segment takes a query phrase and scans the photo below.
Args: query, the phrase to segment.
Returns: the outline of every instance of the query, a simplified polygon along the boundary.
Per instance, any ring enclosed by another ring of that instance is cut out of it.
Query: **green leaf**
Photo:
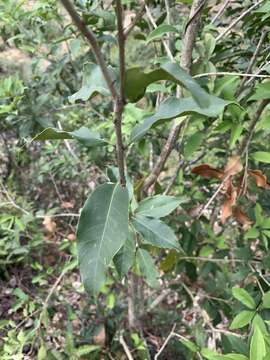
[[[96,345],[83,345],[81,346],[74,351],[76,351],[76,355],[79,357],[81,357],[95,351],[100,350],[100,346]]]
[[[267,219],[263,219],[260,225],[261,228],[266,229],[270,229],[270,218],[265,218]]]
[[[179,339],[182,344],[186,347],[192,352],[197,352],[199,349],[197,345],[193,342],[187,339]]]
[[[234,318],[230,327],[231,330],[241,328],[247,325],[251,321],[255,314],[255,312],[253,311],[247,311],[245,310],[241,312]]]
[[[46,347],[42,344],[38,351],[37,358],[37,360],[43,360],[47,359],[47,354]]]
[[[145,73],[139,67],[128,69],[125,76],[125,92],[126,96],[131,102],[135,102],[142,98],[148,85],[154,82],[162,80],[169,80],[173,82],[181,85],[185,87],[191,94],[195,101],[200,107],[205,108],[210,105],[210,100],[209,95],[188,73],[181,68],[178,64],[169,62],[163,65],[158,69]]]
[[[79,265],[82,278],[86,290],[97,294],[104,283],[106,278],[105,273],[113,258],[126,241],[128,234],[128,213],[129,199],[127,189],[117,184],[107,183],[97,187],[87,200],[82,210],[79,221],[77,232]]]
[[[230,354],[221,355],[213,351],[206,348],[203,348],[201,352],[201,353],[206,359],[211,360],[250,360],[244,355],[240,354],[228,353]]]
[[[251,156],[254,160],[265,163],[270,163],[270,152],[257,151],[257,152],[252,153]]]
[[[138,249],[137,254],[137,259],[140,270],[142,274],[146,279],[146,281],[148,285],[154,288],[155,288],[159,287],[159,283],[158,280],[159,274],[155,266],[155,264],[153,260],[148,251],[147,251],[143,249]]]
[[[243,304],[249,308],[251,309],[255,309],[256,308],[256,304],[252,297],[249,294],[245,289],[237,287],[233,287],[235,288],[232,288],[232,292],[233,296]]]
[[[235,145],[236,143],[239,139],[241,135],[243,130],[243,126],[240,124],[233,124],[232,128],[231,129],[230,145],[230,149],[232,149]]]
[[[164,34],[168,33],[172,33],[173,32],[178,33],[178,32],[177,28],[171,25],[167,24],[163,24],[159,26],[150,33],[147,38],[146,41],[149,42],[156,39],[161,38]]]
[[[149,117],[144,118],[142,123],[141,123],[134,128],[131,134],[131,142],[137,141],[142,138],[153,125],[157,125],[163,121],[173,119],[180,116],[184,116],[190,114],[195,113],[209,117],[216,117],[221,114],[226,106],[232,102],[222,100],[214,96],[209,96],[210,100],[210,105],[206,108],[202,108],[191,98],[182,98],[170,97],[160,105],[156,113]]]
[[[93,63],[88,62],[84,66],[83,71],[83,75],[82,86],[80,90],[69,97],[69,101],[73,103],[77,100],[81,100],[86,101],[90,98],[98,93],[105,96],[109,96],[110,92],[108,88],[101,70],[99,66]],[[116,76],[111,68],[108,69],[113,80],[115,80]]]
[[[205,136],[204,133],[200,132],[197,132],[189,137],[186,144],[184,148],[184,156],[186,159],[190,159],[195,151],[197,151],[201,144]]]
[[[251,340],[250,349],[250,360],[263,360],[266,354],[266,348],[263,334],[258,326],[256,326],[255,325],[254,330]]]
[[[54,140],[71,139],[75,139],[77,140],[86,146],[90,147],[108,144],[104,140],[100,138],[100,136],[97,132],[93,131],[91,131],[87,128],[86,127],[82,127],[77,130],[72,132],[69,132],[61,130],[54,128],[47,128],[33,138],[33,141],[44,140]]]
[[[244,237],[246,238],[244,239],[255,239],[259,237],[260,233],[255,227],[250,228],[247,232],[246,232]]]
[[[125,275],[134,263],[135,257],[135,236],[134,231],[130,230],[127,238],[124,244],[120,250],[115,256],[114,259],[114,263],[118,273],[121,278]]]
[[[270,291],[266,292],[263,296],[262,301],[262,307],[266,309],[270,309]]]
[[[154,218],[160,218],[164,217],[168,215],[174,210],[182,203],[187,201],[187,198],[183,196],[178,198],[177,197],[162,195],[158,195],[150,197],[149,197],[141,201],[135,211],[135,213],[141,215]]]
[[[270,99],[270,81],[266,81],[268,82],[264,82],[257,85],[255,90],[255,94],[254,94],[248,99],[251,100],[259,100]]]
[[[153,219],[138,215],[132,219],[132,224],[137,232],[140,233],[145,243],[162,248],[175,249],[179,250],[180,248],[176,237],[172,229],[164,223],[159,220]]]

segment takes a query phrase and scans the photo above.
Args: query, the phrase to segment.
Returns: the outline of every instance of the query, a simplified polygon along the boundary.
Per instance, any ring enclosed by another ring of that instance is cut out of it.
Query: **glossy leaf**
[[[134,263],[135,257],[135,236],[134,232],[130,230],[127,238],[124,244],[117,254],[115,255],[114,259],[114,263],[118,273],[121,278],[127,273]]]
[[[180,116],[184,116],[190,114],[195,113],[209,117],[216,117],[222,113],[224,109],[230,102],[225,101],[214,96],[209,96],[210,103],[208,107],[203,108],[198,105],[194,99],[190,98],[180,98],[171,97],[162,103],[154,115],[144,118],[143,122],[136,126],[133,130],[131,136],[131,142],[137,141],[143,137],[148,131],[151,127],[167,120],[173,119]]]
[[[179,198],[171,196],[163,195],[157,195],[155,196],[149,197],[141,201],[135,211],[136,214],[154,218],[161,218],[167,216],[181,204],[187,201],[187,197],[181,197]]]
[[[137,259],[140,270],[142,274],[146,279],[146,281],[148,285],[155,288],[159,287],[159,283],[158,280],[159,274],[157,270],[154,262],[148,251],[147,251],[143,249],[138,249],[137,254]]]
[[[77,100],[87,101],[90,98],[98,93],[102,95],[107,96],[111,94],[108,88],[101,70],[99,66],[93,63],[88,62],[84,66],[83,71],[83,75],[82,86],[80,90],[69,97],[69,101],[73,103]],[[113,79],[115,79],[115,75],[112,69],[109,69],[110,74]]]
[[[236,329],[241,328],[245,326],[250,323],[255,314],[255,312],[254,311],[250,311],[244,310],[245,311],[241,311],[233,320],[231,326],[230,324],[230,329]]]
[[[79,221],[77,233],[78,243],[78,253],[80,270],[83,283],[86,289],[94,294],[98,293],[105,281],[105,273],[112,260],[115,255],[124,244],[128,235],[128,207],[129,203],[128,192],[126,188],[122,188],[119,184],[114,184],[108,183],[100,186],[93,192],[87,200],[82,210]]]
[[[234,297],[235,298],[239,301],[246,306],[251,309],[255,309],[256,308],[256,304],[252,297],[249,294],[245,289],[237,287],[233,287],[235,288],[232,288],[232,293]]]
[[[153,40],[161,38],[164,34],[168,33],[172,33],[173,32],[177,33],[178,31],[174,26],[167,24],[164,24],[160,25],[150,33],[147,37],[147,42],[149,42]]]
[[[176,237],[172,229],[164,223],[159,220],[155,219],[148,218],[140,215],[135,215],[137,216],[132,219],[132,223],[136,231],[141,234],[144,242],[161,248],[175,249],[179,250],[180,248]]]
[[[33,138],[33,141],[46,140],[54,140],[71,139],[75,139],[77,140],[86,146],[91,147],[96,146],[103,145],[107,144],[105,143],[107,142],[100,138],[100,136],[97,132],[89,130],[89,129],[85,127],[82,127],[77,130],[70,132],[65,131],[54,128],[47,128],[45,129],[39,134]]]
[[[266,354],[266,347],[264,337],[259,327],[258,326],[254,326],[254,331],[251,339],[250,350],[250,360],[264,360],[264,358]]]

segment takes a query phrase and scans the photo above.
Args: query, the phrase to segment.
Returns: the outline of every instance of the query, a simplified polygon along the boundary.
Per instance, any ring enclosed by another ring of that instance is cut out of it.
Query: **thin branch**
[[[261,35],[255,51],[251,59],[246,72],[249,73],[251,73],[253,67],[260,52],[264,42],[265,38],[268,33],[266,30],[263,30],[262,34]],[[244,88],[245,84],[247,80],[247,76],[245,76],[242,80],[238,89],[236,93],[236,97],[238,97],[241,93]],[[255,76],[257,77],[256,74]],[[269,77],[270,79],[270,76]]]
[[[262,78],[269,79],[270,77],[270,75],[263,75],[248,73],[229,72],[210,72],[208,73],[203,73],[194,75],[193,78],[199,78],[207,76],[234,76],[254,78]]]
[[[260,263],[260,260],[250,260],[248,261],[240,259],[233,259],[217,258],[213,258],[203,257],[197,256],[199,257],[186,256],[182,256],[184,257],[180,257],[179,260],[186,260],[199,261],[206,262],[221,263],[225,263],[223,264],[230,263]]]
[[[181,65],[186,71],[190,73],[191,64],[192,62],[192,50],[194,46],[197,32],[198,30],[201,13],[203,9],[202,4],[206,4],[206,0],[195,0],[192,5],[190,16],[192,20],[189,24],[186,30],[184,38],[184,44],[183,48],[184,50],[181,59]],[[173,127],[172,127],[167,140],[156,163],[156,164],[149,176],[146,179],[143,186],[143,191],[148,191],[151,186],[155,183],[163,168],[168,158],[171,153],[178,138],[181,129],[181,125],[174,123]],[[199,7],[201,12],[196,12]],[[195,12],[197,17],[194,17]]]
[[[116,134],[117,150],[117,159],[119,171],[120,181],[121,184],[124,188],[126,185],[125,170],[124,149],[122,138],[122,117],[124,109],[125,101],[125,88],[124,90],[125,82],[125,37],[123,27],[123,10],[121,0],[116,0],[116,14],[117,18],[118,38],[119,61],[120,85],[120,96],[116,99],[114,107],[114,115],[115,113],[114,125]]]
[[[116,100],[118,96],[116,89],[114,85],[108,69],[95,36],[91,29],[86,25],[80,17],[75,9],[69,0],[60,0],[74,23],[80,31],[87,39],[92,49],[96,59],[97,63],[100,67],[108,87],[114,100]]]
[[[242,140],[239,147],[239,154],[244,155],[248,148],[254,133],[257,122],[259,121],[262,114],[265,108],[269,103],[270,101],[269,99],[264,99],[266,100],[262,100],[255,114],[253,119],[250,123],[248,130],[246,134]]]
[[[123,348],[128,359],[129,360],[134,360],[132,355],[126,343],[122,334],[121,334],[119,338],[119,341]]]
[[[154,19],[148,6],[145,3],[145,6],[146,14],[154,28],[157,28],[157,25]],[[162,43],[168,56],[172,62],[175,62],[174,56],[173,56],[169,47],[166,41],[162,40]]]
[[[266,0],[261,0],[254,4],[245,11],[230,24],[221,34],[216,37],[216,42],[220,40],[232,30],[235,26],[236,25],[246,16],[251,13],[254,9],[265,1]]]
[[[218,12],[213,19],[212,18],[211,24],[214,24],[216,21],[223,13],[229,4],[231,0],[226,0],[219,10]]]
[[[162,346],[156,355],[155,354],[154,360],[157,360],[158,358],[161,354],[167,345],[171,338],[175,336],[174,333],[175,335],[174,331],[176,327],[176,324],[174,324],[171,331],[165,340]]]
[[[143,2],[135,17],[132,21],[130,25],[124,29],[124,33],[125,39],[127,38],[134,28],[138,22],[143,16],[145,12],[145,6],[144,2]]]

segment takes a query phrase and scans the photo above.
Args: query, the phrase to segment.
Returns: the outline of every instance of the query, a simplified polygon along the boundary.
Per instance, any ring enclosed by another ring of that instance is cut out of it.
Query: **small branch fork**
[[[125,102],[124,99],[124,84],[125,62],[125,38],[123,26],[123,13],[121,0],[116,0],[116,9],[118,33],[119,55],[120,89],[120,94],[117,90],[112,79],[107,65],[102,54],[94,33],[83,21],[69,0],[60,0],[74,23],[87,40],[91,47],[98,65],[99,65],[105,80],[114,102],[114,124],[116,135],[117,161],[120,177],[120,183],[124,188],[126,185],[124,158],[124,148],[122,140],[122,116]]]

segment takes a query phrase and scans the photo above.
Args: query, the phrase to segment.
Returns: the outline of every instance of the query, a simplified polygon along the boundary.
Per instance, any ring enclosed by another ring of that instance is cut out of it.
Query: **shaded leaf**
[[[159,220],[155,219],[148,218],[140,215],[135,215],[137,216],[132,219],[132,223],[136,231],[142,235],[143,241],[154,246],[162,248],[175,249],[179,250],[180,246],[174,233],[172,229],[164,223]]]
[[[124,244],[117,254],[115,255],[114,259],[114,263],[118,273],[121,278],[125,275],[132,266],[134,264],[135,256],[135,236],[134,231],[130,230],[127,238]]]
[[[179,339],[180,342],[192,352],[197,352],[199,349],[199,347],[193,342],[187,339]]]
[[[149,42],[153,40],[157,39],[161,37],[165,34],[167,33],[171,33],[173,32],[178,33],[178,30],[174,26],[167,24],[162,24],[153,30],[147,37],[147,42]]]
[[[89,130],[89,129],[85,127],[81,127],[81,128],[75,131],[71,132],[69,132],[61,130],[54,128],[47,128],[43,130],[40,134],[36,135],[33,139],[33,141],[42,140],[52,140],[71,139],[75,139],[77,140],[86,146],[90,147],[95,146],[108,144],[104,140],[100,138],[100,136],[97,132]]]
[[[263,308],[268,309],[270,309],[270,291],[266,292],[263,296],[262,300],[262,304]]]
[[[266,348],[264,338],[262,333],[259,327],[255,325],[254,330],[251,340],[250,349],[250,360],[263,360],[266,354]]]
[[[240,157],[238,156],[233,156],[229,158],[225,168],[224,171],[225,175],[224,177],[230,176],[234,176],[235,175],[242,171],[243,167],[241,163]]]
[[[257,152],[252,153],[251,156],[254,160],[265,163],[270,163],[270,152],[257,151]]]
[[[197,151],[201,144],[205,136],[202,132],[197,132],[188,138],[187,142],[184,148],[184,156],[186,159],[190,159],[195,151]]]
[[[108,88],[100,67],[98,65],[89,62],[84,65],[83,71],[83,75],[82,86],[80,90],[69,97],[69,101],[73,103],[77,100],[87,101],[90,98],[98,93],[99,93],[105,96],[109,96],[110,92]],[[111,68],[108,69],[113,80],[115,80],[116,76]]]
[[[229,218],[232,214],[233,210],[233,206],[235,205],[237,197],[237,191],[234,186],[233,186],[231,181],[230,180],[226,194],[226,199],[221,208],[221,223],[224,224],[228,217]]]
[[[145,276],[147,282],[149,286],[156,288],[160,286],[158,280],[159,274],[157,270],[154,262],[148,251],[147,251],[143,249],[138,249],[137,254],[138,265],[143,276]]]
[[[131,142],[137,141],[142,138],[153,125],[157,125],[162,122],[178,117],[183,116],[194,113],[200,114],[209,117],[216,117],[222,113],[224,109],[231,102],[228,102],[211,95],[209,97],[210,103],[207,108],[203,108],[198,105],[191,97],[187,98],[181,98],[171,97],[166,100],[160,105],[155,114],[149,117],[144,118],[142,123],[138,124],[133,130],[131,134]]]
[[[128,207],[129,203],[128,192],[126,188],[122,188],[119,184],[112,184],[108,183],[100,186],[93,192],[87,200],[82,210],[79,221],[77,230],[79,263],[82,280],[86,289],[94,293],[98,293],[105,281],[105,273],[107,268],[110,264],[114,256],[123,245],[127,238],[128,234]]]
[[[236,219],[239,224],[244,225],[242,226],[246,229],[249,228],[252,223],[252,222],[249,218],[243,211],[240,207],[235,207],[233,210],[233,215],[235,219]]]

